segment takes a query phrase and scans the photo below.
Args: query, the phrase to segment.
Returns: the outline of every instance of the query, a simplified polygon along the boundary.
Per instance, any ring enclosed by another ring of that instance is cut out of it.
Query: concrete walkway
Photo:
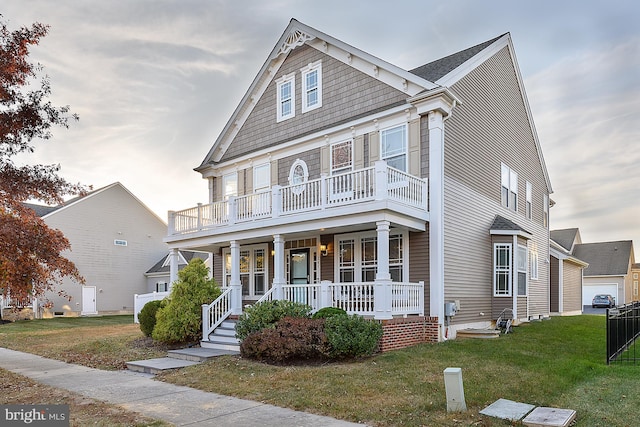
[[[336,426],[360,426],[362,425],[250,401],[196,390],[188,387],[178,386],[154,380],[151,375],[122,371],[105,371],[48,359],[38,356],[6,349],[0,347],[0,367],[47,385],[75,392],[90,398],[117,405],[153,418],[164,420],[179,426],[246,426],[251,427]],[[47,402],[28,402],[35,404]]]

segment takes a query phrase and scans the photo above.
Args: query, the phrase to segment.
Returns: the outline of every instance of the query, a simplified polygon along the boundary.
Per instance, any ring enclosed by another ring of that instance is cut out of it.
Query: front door
[[[310,284],[309,263],[309,248],[305,249],[296,249],[290,251],[290,284]]]
[[[96,305],[96,286],[82,286],[82,309],[81,314],[97,314]]]

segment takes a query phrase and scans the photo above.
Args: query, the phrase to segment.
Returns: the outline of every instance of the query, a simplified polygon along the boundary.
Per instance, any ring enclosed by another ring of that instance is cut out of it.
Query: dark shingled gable
[[[170,266],[168,265],[163,266],[166,260],[170,256],[167,254],[144,274],[170,272]],[[205,262],[209,255],[202,252],[186,251],[178,251],[186,261],[188,263],[194,258],[202,258]],[[186,266],[186,264],[179,264],[179,271]]]
[[[493,43],[499,38],[504,36],[504,34],[493,39],[453,54],[413,69],[408,71],[414,74],[429,81],[434,82],[441,78],[462,64]]]
[[[550,238],[565,249],[570,252],[574,243],[576,236],[578,232],[578,228],[569,228],[571,229],[555,230],[550,231]]]
[[[601,242],[575,245],[573,252],[574,256],[588,263],[589,267],[584,270],[584,276],[619,275],[625,275],[628,273],[630,260],[632,252],[632,241],[615,241],[613,242]]]
[[[27,203],[23,203],[23,207],[24,206],[31,209],[35,212],[38,217],[42,217],[62,207],[61,205],[59,206],[51,206],[39,205]]]
[[[522,231],[526,233],[531,234],[526,230],[513,222],[497,214],[489,230],[500,231],[498,230],[511,231]]]

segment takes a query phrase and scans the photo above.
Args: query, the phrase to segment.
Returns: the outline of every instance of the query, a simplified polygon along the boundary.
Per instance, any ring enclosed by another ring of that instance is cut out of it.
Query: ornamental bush
[[[324,319],[313,319],[297,317],[285,317],[277,322],[274,326],[249,334],[242,342],[240,348],[243,357],[279,364],[289,361],[298,360],[321,360],[329,350],[326,337],[323,331]]]
[[[156,314],[158,310],[166,305],[166,300],[165,299],[161,300],[150,301],[145,304],[138,315],[138,319],[140,326],[140,328],[144,335],[148,337],[151,337],[154,328],[156,324]]]
[[[240,316],[236,325],[236,335],[239,340],[243,341],[250,334],[266,328],[273,328],[277,322],[285,317],[295,317],[308,318],[311,308],[307,305],[299,303],[281,300],[274,300],[270,301],[265,301],[258,303],[246,308]]]
[[[328,352],[328,356],[333,359],[355,358],[372,355],[376,351],[383,332],[381,324],[377,322],[368,320],[358,315],[346,316],[334,316],[328,317],[325,321],[324,330],[330,349]]]
[[[340,308],[336,307],[324,307],[312,315],[312,319],[318,319],[322,318],[325,319],[334,316],[346,316],[348,315],[346,311]]]
[[[208,304],[215,300],[221,293],[220,289],[214,280],[208,278],[208,269],[202,259],[194,257],[184,269],[178,272],[178,280],[174,283],[166,305],[158,310],[156,316],[156,324],[152,334],[152,339],[171,344],[193,342],[197,341],[201,338],[202,318],[202,304]]]

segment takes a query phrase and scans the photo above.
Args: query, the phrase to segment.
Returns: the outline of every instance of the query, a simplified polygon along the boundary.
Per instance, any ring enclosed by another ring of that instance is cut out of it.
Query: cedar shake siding
[[[220,161],[226,161],[257,150],[277,145],[283,142],[352,120],[406,102],[407,95],[359,71],[320,52],[312,47],[306,45],[297,48],[290,52],[287,58],[275,74],[271,82]],[[302,114],[301,97],[302,83],[300,73],[300,69],[318,60],[322,60],[322,107]],[[275,80],[290,73],[296,73],[295,84],[295,117],[276,123],[277,86]]]

